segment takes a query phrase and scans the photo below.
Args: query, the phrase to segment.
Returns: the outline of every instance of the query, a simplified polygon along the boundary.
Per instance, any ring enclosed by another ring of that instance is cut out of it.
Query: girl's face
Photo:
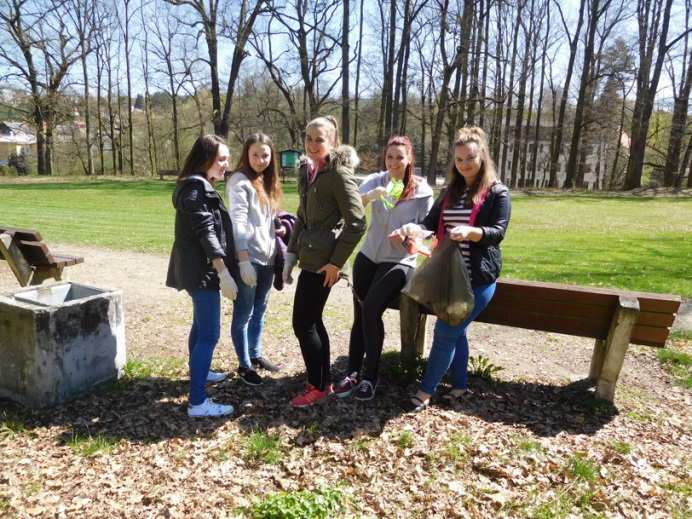
[[[385,157],[385,165],[387,170],[393,178],[395,178],[399,180],[403,178],[406,168],[410,163],[410,158],[404,145],[390,145],[387,149]]]
[[[224,174],[227,169],[230,156],[229,150],[227,146],[223,144],[219,144],[216,157],[213,164],[206,172],[206,178],[211,181],[220,180],[224,179]]]
[[[464,178],[467,185],[471,185],[475,180],[479,172],[482,163],[480,155],[480,150],[479,145],[473,142],[468,143],[455,146],[454,153],[454,160],[456,169]]]
[[[253,143],[249,148],[248,153],[249,165],[254,172],[258,174],[262,174],[270,164],[272,156],[271,155],[271,149],[268,145],[260,143]]]
[[[308,157],[314,162],[318,162],[325,159],[333,147],[332,142],[332,136],[328,130],[324,127],[318,126],[314,126],[307,129],[305,141],[305,147]]]

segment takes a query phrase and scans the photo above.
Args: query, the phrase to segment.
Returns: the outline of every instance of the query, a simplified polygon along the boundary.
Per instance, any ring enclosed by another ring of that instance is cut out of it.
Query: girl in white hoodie
[[[396,242],[389,239],[390,233],[406,224],[422,222],[433,203],[433,191],[424,179],[413,175],[414,153],[410,138],[403,136],[392,136],[387,143],[384,154],[386,170],[366,177],[359,187],[363,204],[372,203],[370,222],[363,247],[356,257],[353,267],[354,319],[350,337],[348,374],[336,387],[334,391],[337,396],[344,397],[351,395],[360,400],[369,400],[374,397],[384,337],[384,328],[382,316],[389,303],[397,298],[416,265],[416,254],[411,252],[406,243]]]
[[[261,339],[265,312],[274,274],[273,267],[276,252],[274,219],[282,194],[275,151],[271,139],[263,133],[254,133],[246,139],[237,169],[226,181],[226,192],[233,229],[234,244],[239,266],[238,295],[234,304],[231,328],[231,336],[239,361],[238,373],[241,380],[250,385],[259,385],[263,381],[255,369],[259,368],[269,371],[278,371],[278,367],[261,355]]]

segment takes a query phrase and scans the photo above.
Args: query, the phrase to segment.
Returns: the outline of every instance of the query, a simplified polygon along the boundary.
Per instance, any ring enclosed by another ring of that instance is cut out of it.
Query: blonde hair
[[[331,145],[335,148],[341,145],[338,126],[338,122],[334,116],[328,115],[326,116],[321,116],[313,119],[307,123],[305,130],[306,134],[311,128],[318,128],[316,127],[325,128],[328,132],[332,139]]]
[[[467,186],[464,178],[457,169],[453,158],[448,174],[449,194],[451,203],[458,203],[467,187],[469,187],[469,193],[465,204],[470,205],[481,202],[483,196],[498,180],[494,161],[490,157],[486,134],[482,128],[475,126],[468,126],[457,130],[456,137],[451,152],[458,146],[474,143],[478,146],[481,165],[473,186]]]

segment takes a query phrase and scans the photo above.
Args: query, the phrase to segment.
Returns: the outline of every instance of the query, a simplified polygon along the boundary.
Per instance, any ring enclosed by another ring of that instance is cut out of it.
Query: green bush
[[[336,488],[321,488],[313,491],[308,490],[289,492],[282,492],[271,495],[263,500],[256,503],[249,508],[249,515],[254,519],[322,519],[333,518],[338,514],[345,511],[347,500],[343,491]]]

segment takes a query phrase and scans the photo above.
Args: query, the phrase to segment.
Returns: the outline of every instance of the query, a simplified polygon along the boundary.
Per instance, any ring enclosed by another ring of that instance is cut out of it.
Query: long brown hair
[[[279,176],[279,169],[276,152],[272,140],[267,134],[257,132],[250,135],[245,139],[243,147],[238,164],[236,169],[243,172],[250,180],[257,193],[261,205],[270,207],[274,213],[278,208],[282,197],[282,191]],[[254,171],[250,165],[249,154],[250,147],[254,144],[262,144],[270,147],[271,157],[270,162],[263,172],[259,174]]]
[[[393,135],[389,139],[384,149],[383,159],[384,159],[386,165],[386,157],[389,146],[404,146],[409,162],[405,169],[403,178],[404,188],[402,193],[397,203],[397,205],[400,201],[409,199],[414,195],[416,186],[416,180],[414,174],[413,175],[415,160],[415,156],[412,143],[407,136]]]
[[[212,167],[218,154],[219,145],[226,145],[225,140],[221,137],[211,134],[207,134],[197,138],[185,159],[183,167],[177,178],[178,182],[191,175],[202,173],[203,174]]]
[[[457,129],[456,139],[452,148],[452,152],[459,146],[475,143],[478,147],[481,161],[481,165],[475,181],[469,188],[469,194],[465,201],[466,205],[472,205],[480,202],[486,191],[492,187],[497,181],[496,166],[490,157],[486,134],[482,128],[474,126]],[[453,158],[448,174],[448,189],[449,203],[455,205],[459,203],[467,186],[464,178],[457,169]]]

